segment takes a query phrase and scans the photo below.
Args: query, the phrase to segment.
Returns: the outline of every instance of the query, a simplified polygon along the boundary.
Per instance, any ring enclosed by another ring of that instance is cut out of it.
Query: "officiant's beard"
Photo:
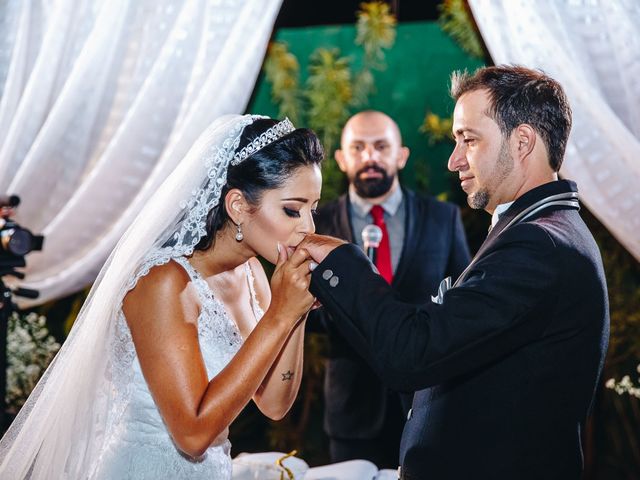
[[[353,184],[358,195],[363,198],[377,198],[386,194],[392,187],[395,177],[388,175],[386,171],[380,167],[376,166],[368,166],[356,172]],[[366,170],[373,170],[381,174],[381,178],[361,178],[361,174]]]

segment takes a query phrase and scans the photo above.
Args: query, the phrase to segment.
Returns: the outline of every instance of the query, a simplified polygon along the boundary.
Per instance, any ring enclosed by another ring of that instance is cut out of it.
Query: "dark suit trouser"
[[[365,459],[374,463],[379,469],[386,468],[397,469],[399,460],[399,444],[405,420],[398,394],[394,392],[389,392],[387,400],[387,412],[382,429],[378,436],[370,439],[343,439],[330,437],[330,454],[332,463],[355,459]]]

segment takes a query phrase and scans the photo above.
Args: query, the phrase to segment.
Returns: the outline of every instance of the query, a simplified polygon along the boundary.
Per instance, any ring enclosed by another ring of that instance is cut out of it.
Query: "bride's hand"
[[[283,246],[279,248],[278,261],[271,279],[272,298],[269,309],[277,316],[291,322],[291,327],[310,310],[316,299],[308,292],[311,270],[309,266],[311,259],[307,250],[299,248],[290,255]]]

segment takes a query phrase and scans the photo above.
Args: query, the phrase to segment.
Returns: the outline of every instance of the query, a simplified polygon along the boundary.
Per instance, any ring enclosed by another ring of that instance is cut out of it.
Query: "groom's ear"
[[[232,189],[227,192],[224,201],[224,206],[226,209],[228,217],[237,225],[243,223],[245,217],[249,210],[249,206],[243,193],[238,189]]]

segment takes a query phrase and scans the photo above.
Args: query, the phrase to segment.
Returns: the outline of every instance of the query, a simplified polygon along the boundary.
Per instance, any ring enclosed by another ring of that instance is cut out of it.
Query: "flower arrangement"
[[[6,398],[7,410],[12,413],[17,413],[24,403],[58,350],[60,346],[50,334],[46,325],[46,317],[33,313],[23,315],[13,312],[9,319],[7,338],[7,385]]]
[[[619,383],[614,378],[610,378],[605,385],[607,388],[615,390],[620,396],[626,393],[637,398],[640,398],[640,385],[635,385],[631,380],[630,375],[624,375]],[[640,375],[640,363],[637,367],[637,371]],[[640,383],[640,378],[638,380]]]

